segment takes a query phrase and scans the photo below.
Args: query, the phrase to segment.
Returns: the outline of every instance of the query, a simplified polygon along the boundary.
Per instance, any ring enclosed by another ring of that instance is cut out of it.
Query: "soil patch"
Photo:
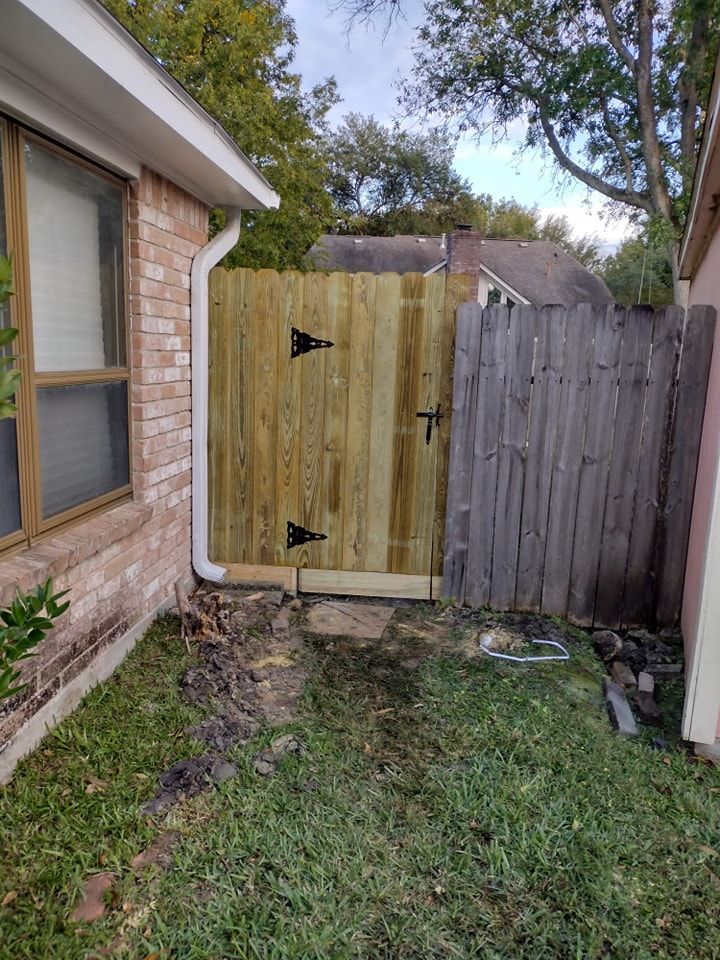
[[[262,726],[278,727],[295,718],[296,705],[306,679],[306,671],[299,661],[302,639],[294,623],[298,608],[295,600],[278,609],[277,595],[257,593],[245,597],[241,592],[212,592],[198,593],[192,603],[202,630],[196,647],[198,662],[185,673],[180,685],[184,696],[190,703],[210,709],[212,714],[184,731],[210,748],[205,754],[178,761],[159,777],[160,789],[142,808],[144,814],[155,814],[166,810],[182,799],[190,797],[236,774],[236,768],[224,758],[233,746],[247,744]]]

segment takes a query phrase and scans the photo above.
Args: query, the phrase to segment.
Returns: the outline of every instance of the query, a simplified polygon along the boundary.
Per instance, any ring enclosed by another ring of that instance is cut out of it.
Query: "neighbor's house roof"
[[[208,204],[254,209],[277,208],[279,200],[270,185],[220,125],[192,98],[97,0],[2,0],[0,18],[0,109],[88,155],[129,179],[138,178],[142,166],[150,167]]]
[[[323,235],[308,252],[308,258],[320,270],[341,270],[353,273],[367,272],[372,273],[393,272],[401,274],[416,272],[425,273],[444,264],[447,251],[440,237],[396,236],[390,237]]]
[[[470,242],[477,244],[475,251],[480,266],[522,296],[527,302],[537,305],[552,303],[572,305],[582,302],[611,303],[613,297],[602,279],[593,274],[552,242],[539,240],[529,241],[471,238],[457,234],[463,244]],[[445,266],[448,252],[447,241],[439,237],[396,236],[392,237],[362,237],[325,235],[309,250],[308,257],[317,269],[380,273],[386,271],[400,273],[415,272],[430,273]]]
[[[689,210],[680,251],[680,276],[685,279],[691,279],[701,262],[711,239],[720,226],[720,55],[716,64],[693,186]]]
[[[482,265],[535,306],[546,304],[609,303],[614,300],[604,281],[586,268],[554,243],[544,240],[523,241],[513,240],[485,239],[480,241]]]

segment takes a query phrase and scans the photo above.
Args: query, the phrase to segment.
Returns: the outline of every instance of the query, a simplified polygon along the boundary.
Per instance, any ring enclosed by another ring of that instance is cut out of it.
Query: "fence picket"
[[[476,419],[479,364],[483,307],[476,303],[467,303],[458,306],[452,406],[452,421],[447,500],[453,509],[447,511],[443,575],[443,595],[450,598],[463,598],[465,591],[465,573],[467,560],[474,435]]]
[[[468,561],[466,577],[466,601],[473,606],[482,606],[489,601],[492,570],[492,558],[495,502],[498,462],[498,451],[505,386],[505,373],[509,315],[509,308],[505,306],[492,306],[483,311],[472,472],[470,514],[470,528],[468,540]]]
[[[653,330],[653,312],[650,307],[638,306],[628,309],[621,359],[611,463],[606,502],[594,619],[595,625],[611,628],[619,628],[621,621],[623,593],[629,550],[630,533],[633,519],[639,464],[640,447],[651,341]]]
[[[542,613],[565,616],[567,608],[573,536],[576,515],[579,474],[583,443],[589,370],[594,335],[593,322],[596,315],[590,305],[581,305],[568,316],[566,326],[565,356],[560,404],[559,425],[552,478],[541,603]]]
[[[560,404],[562,368],[564,358],[566,311],[562,306],[548,306],[540,311],[537,349],[534,367],[534,382],[532,391],[523,505],[520,534],[515,609],[535,612],[540,609],[545,543],[547,531],[551,479]]]
[[[498,455],[498,472],[495,503],[495,525],[490,596],[491,604],[501,609],[512,606],[515,600],[520,529],[525,478],[526,450],[535,340],[539,312],[534,307],[522,305],[510,310],[506,370],[505,401]]]
[[[577,508],[568,600],[568,619],[575,624],[592,624],[594,610],[603,522],[612,444],[618,373],[626,315],[625,307],[613,305],[599,311],[595,325],[594,349],[589,386],[584,445],[580,471]]]
[[[630,532],[630,543],[622,609],[623,626],[635,626],[648,623],[652,617],[655,603],[656,574],[655,567],[655,544],[658,531],[665,440],[670,426],[676,389],[676,378],[684,311],[680,307],[670,306],[656,313],[654,326],[644,414],[635,506]]]
[[[689,309],[686,318],[670,450],[667,496],[664,506],[665,519],[663,545],[660,552],[658,572],[657,622],[661,626],[673,624],[679,616],[684,579],[684,572],[706,393],[713,347],[715,324],[715,309],[707,306],[694,306]]]

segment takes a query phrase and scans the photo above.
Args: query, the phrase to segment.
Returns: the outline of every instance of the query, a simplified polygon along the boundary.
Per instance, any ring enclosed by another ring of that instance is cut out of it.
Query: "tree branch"
[[[653,34],[653,17],[652,0],[639,0],[637,20],[638,24],[638,57],[636,63],[635,75],[638,97],[638,112],[643,152],[647,173],[648,188],[656,211],[671,220],[672,214],[672,204],[663,171],[661,153],[657,130],[652,80]]]
[[[650,198],[634,189],[622,189],[607,182],[592,172],[585,169],[578,164],[565,152],[545,111],[540,107],[539,114],[542,128],[549,145],[556,159],[561,166],[586,185],[613,200],[633,206],[652,214],[654,209]]]
[[[694,21],[685,62],[678,78],[679,108],[680,114],[680,154],[683,165],[683,182],[686,189],[691,186],[696,155],[697,112],[700,102],[694,71],[706,54],[709,23],[709,15],[707,9]]]
[[[598,4],[607,26],[609,39],[613,47],[633,75],[635,73],[636,63],[631,51],[623,41],[611,7],[610,0],[598,0]]]
[[[632,192],[634,189],[632,163],[626,147],[613,120],[605,97],[601,95],[601,101],[603,113],[608,133],[617,150],[623,164],[625,174],[626,186],[627,191]]]

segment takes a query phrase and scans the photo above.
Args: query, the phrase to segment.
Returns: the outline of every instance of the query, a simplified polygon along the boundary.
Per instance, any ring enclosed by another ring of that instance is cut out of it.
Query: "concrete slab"
[[[308,613],[306,620],[306,629],[310,632],[321,635],[347,636],[359,638],[376,639],[381,638],[394,612],[394,608],[382,605],[362,604],[329,600],[315,604]]]
[[[613,725],[620,734],[627,736],[637,736],[637,726],[623,688],[606,677],[603,682],[603,687],[609,716]]]

